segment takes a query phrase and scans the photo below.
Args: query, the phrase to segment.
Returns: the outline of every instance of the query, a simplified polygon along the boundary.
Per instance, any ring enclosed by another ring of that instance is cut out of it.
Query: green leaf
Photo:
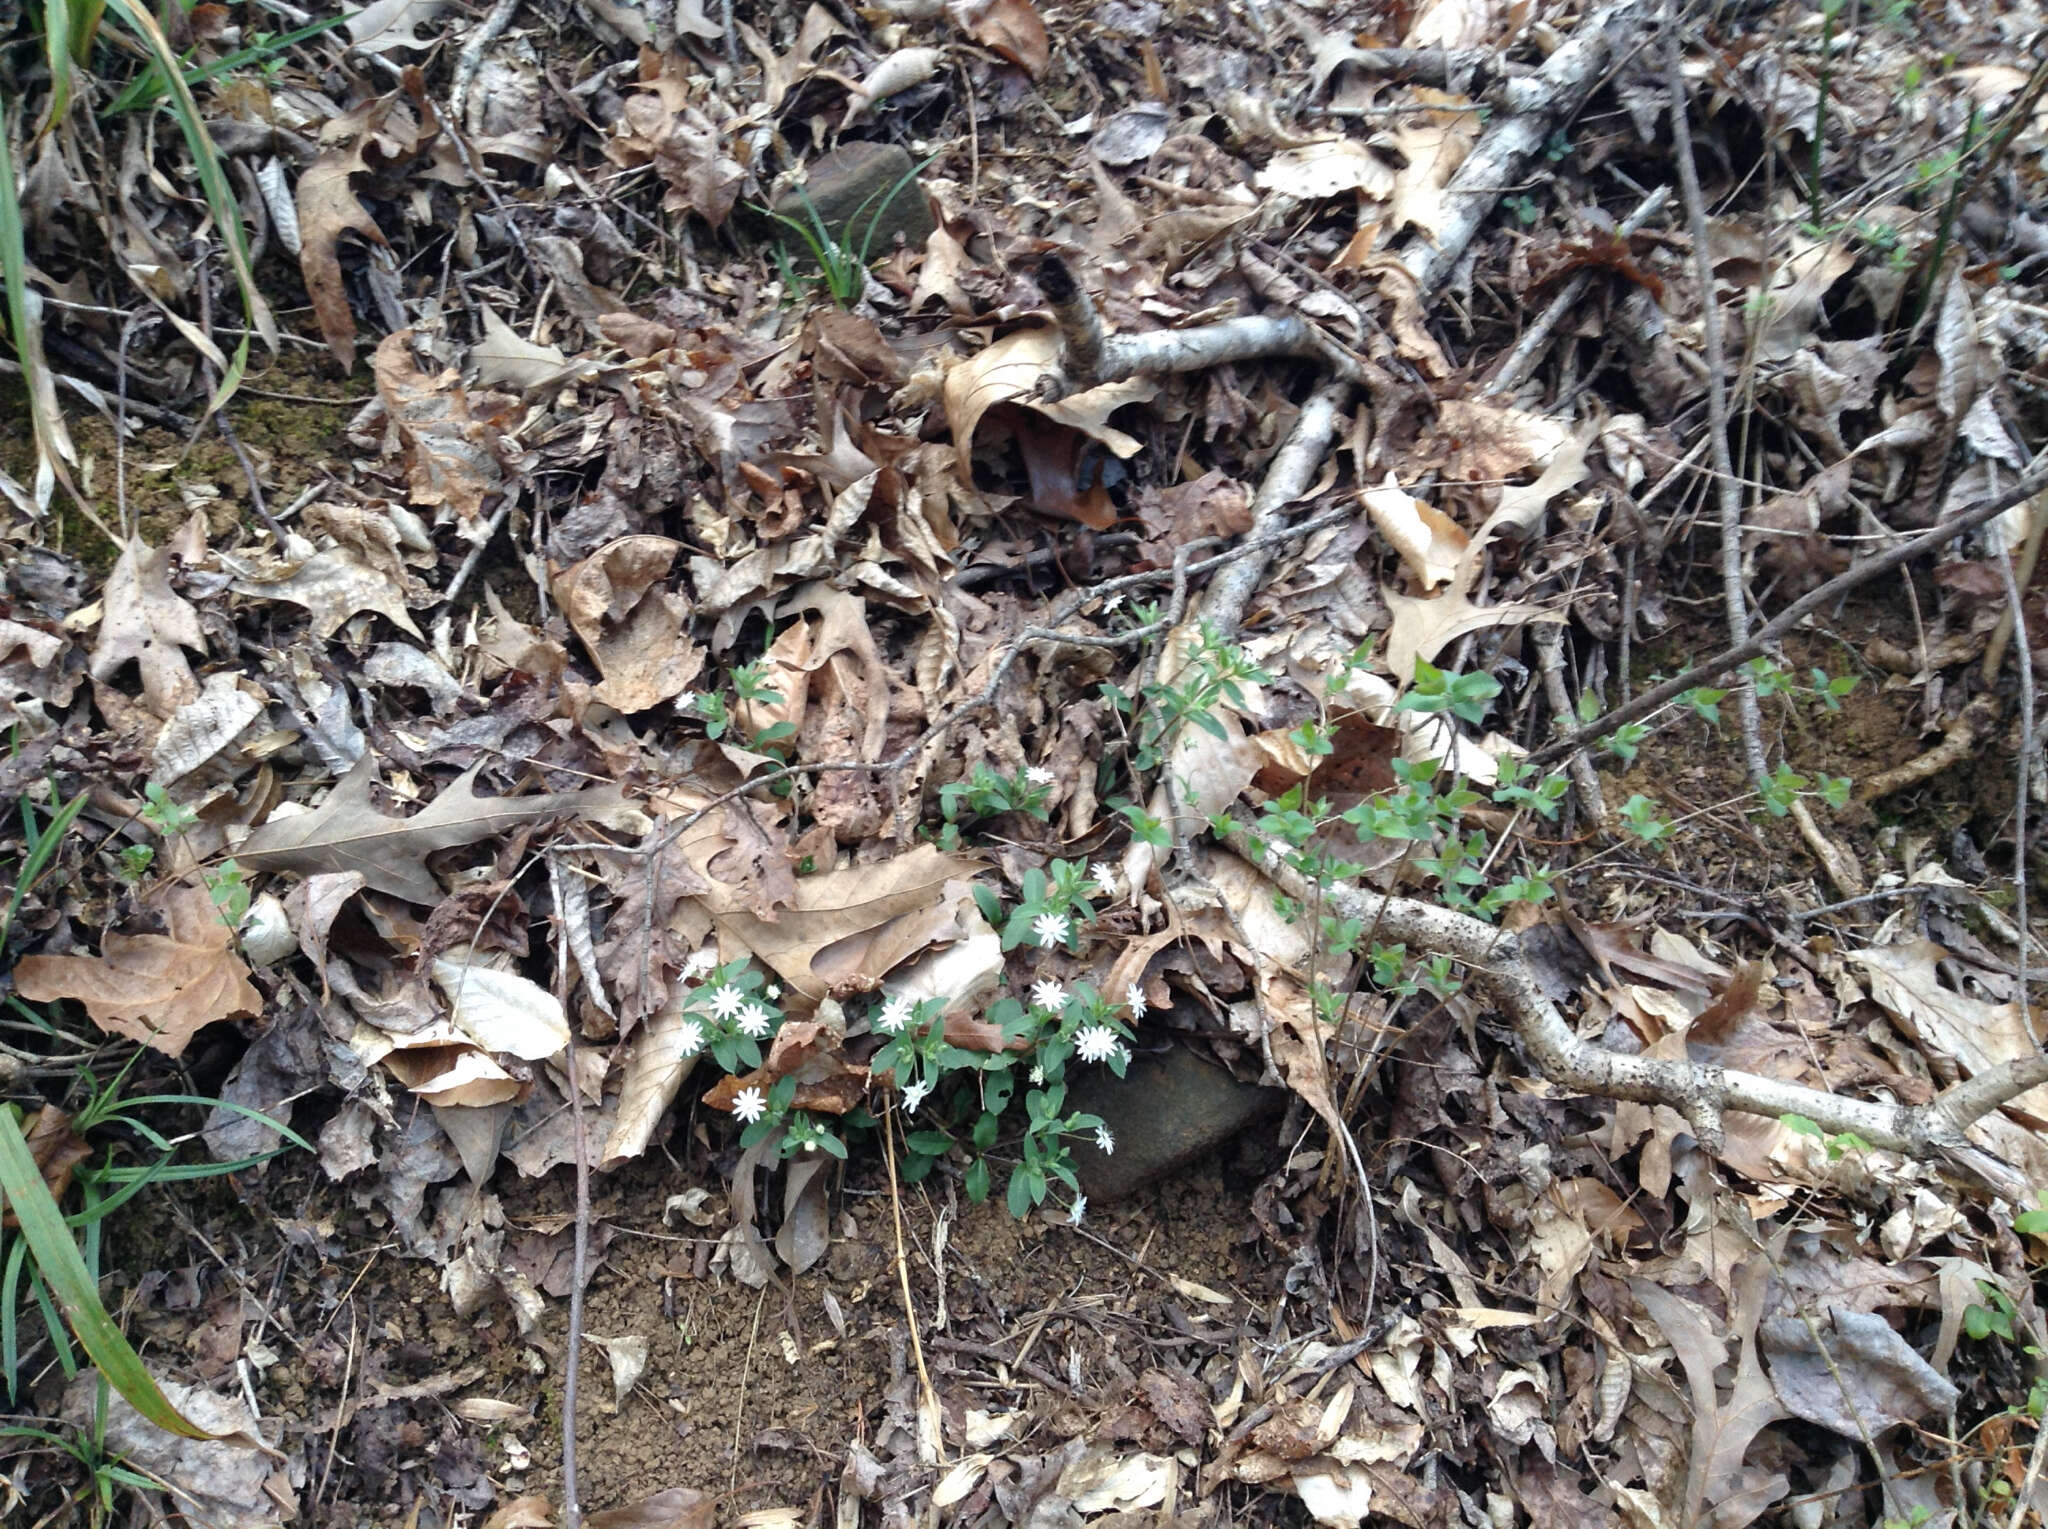
[[[189,1420],[170,1402],[107,1312],[77,1246],[28,1149],[15,1107],[0,1107],[0,1195],[13,1212],[38,1271],[79,1342],[106,1380],[146,1418],[166,1431],[199,1440],[219,1437]]]
[[[1022,1220],[1028,1213],[1032,1204],[1030,1186],[1024,1169],[1020,1168],[1011,1172],[1006,1193],[1006,1205],[1014,1219]]]

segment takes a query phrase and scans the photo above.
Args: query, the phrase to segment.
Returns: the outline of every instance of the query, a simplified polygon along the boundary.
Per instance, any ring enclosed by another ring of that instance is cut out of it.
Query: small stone
[[[1071,1150],[1075,1168],[1089,1200],[1104,1203],[1125,1197],[1231,1141],[1260,1119],[1283,1109],[1287,1091],[1242,1083],[1223,1068],[1176,1043],[1160,1053],[1137,1055],[1121,1080],[1105,1068],[1090,1068],[1070,1083],[1066,1108],[1100,1116],[1112,1132],[1114,1152],[1106,1155],[1087,1137],[1073,1139]]]
[[[776,217],[791,219],[813,234],[812,208],[836,242],[856,256],[871,260],[887,256],[895,246],[899,232],[908,246],[921,250],[935,228],[926,194],[915,174],[916,163],[901,145],[860,142],[844,145],[811,163],[805,185],[782,193],[771,206]]]

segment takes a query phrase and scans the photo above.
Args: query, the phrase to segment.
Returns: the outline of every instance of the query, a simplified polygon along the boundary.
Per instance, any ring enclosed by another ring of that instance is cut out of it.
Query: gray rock
[[[895,144],[860,142],[842,146],[810,164],[806,185],[783,193],[772,205],[772,212],[811,229],[812,207],[836,242],[854,254],[877,260],[892,251],[899,233],[911,248],[921,249],[935,227],[925,190],[913,173],[915,163],[907,151]]]
[[[1100,1115],[1113,1135],[1114,1153],[1106,1156],[1088,1139],[1074,1141],[1073,1159],[1085,1193],[1094,1201],[1109,1202],[1130,1194],[1230,1142],[1261,1119],[1281,1111],[1287,1091],[1238,1082],[1227,1070],[1177,1043],[1162,1052],[1136,1056],[1121,1081],[1106,1069],[1090,1069],[1070,1085],[1066,1108]]]

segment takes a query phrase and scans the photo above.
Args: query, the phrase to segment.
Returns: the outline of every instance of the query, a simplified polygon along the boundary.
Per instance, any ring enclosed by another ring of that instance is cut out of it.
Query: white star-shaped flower
[[[1116,896],[1119,881],[1118,869],[1106,862],[1096,862],[1089,866],[1092,887],[1096,893],[1106,896]]]
[[[1030,1069],[1029,1080],[1034,1085],[1042,1085],[1044,1081],[1044,1071],[1042,1066],[1035,1065]]]
[[[707,946],[692,953],[687,959],[683,967],[684,977],[693,978],[698,977],[711,970],[717,963],[717,953],[715,947]]]
[[[1108,1126],[1104,1124],[1098,1126],[1096,1130],[1096,1142],[1099,1149],[1105,1156],[1113,1155],[1115,1147],[1114,1137]]]
[[[891,994],[872,1018],[873,1027],[889,1035],[899,1034],[910,1021],[914,1006],[909,998],[901,994]]]
[[[1077,1195],[1068,1215],[1068,1224],[1078,1226],[1081,1222],[1086,1212],[1087,1200],[1085,1195]]]
[[[1148,1005],[1140,983],[1132,982],[1126,989],[1126,1002],[1133,1019],[1140,1019],[1147,1013]]]
[[[1035,765],[1026,767],[1025,775],[1028,783],[1040,786],[1049,786],[1057,780],[1056,772],[1049,767]]]
[[[750,1124],[760,1119],[765,1112],[766,1105],[764,1092],[756,1087],[748,1087],[740,1091],[733,1101],[732,1112],[742,1122]]]
[[[710,998],[711,1011],[716,1019],[730,1022],[748,1004],[745,995],[736,987],[726,983],[713,991]]]
[[[679,1051],[684,1055],[694,1054],[703,1048],[705,1037],[702,1025],[697,1020],[686,1020],[678,1029],[676,1040]]]
[[[1082,1028],[1074,1037],[1077,1054],[1086,1062],[1101,1062],[1115,1054],[1120,1044],[1116,1033],[1107,1027],[1097,1025]]]
[[[738,1018],[738,1027],[745,1035],[757,1039],[767,1034],[773,1020],[768,1010],[759,1003],[748,1003]]]
[[[1063,1012],[1067,999],[1067,989],[1057,979],[1045,978],[1034,983],[1032,989],[1032,1006],[1057,1014]]]
[[[906,1113],[914,1115],[924,1100],[932,1091],[933,1085],[924,1079],[917,1079],[906,1085],[903,1091],[903,1100]]]
[[[778,984],[770,983],[764,989],[764,996],[770,1000],[779,999],[781,989]]]
[[[1071,922],[1066,915],[1048,912],[1037,915],[1031,926],[1041,948],[1050,948],[1065,941],[1068,937]]]

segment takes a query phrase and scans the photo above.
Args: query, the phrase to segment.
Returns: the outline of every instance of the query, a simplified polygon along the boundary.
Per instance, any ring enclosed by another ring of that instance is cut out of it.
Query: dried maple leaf
[[[233,949],[234,933],[204,887],[177,885],[156,901],[168,927],[166,934],[105,934],[99,956],[32,956],[23,959],[13,970],[17,992],[34,1003],[69,999],[81,1002],[94,1022],[109,1033],[122,1035],[174,1057],[181,1055],[192,1034],[207,1024],[220,1019],[256,1017],[262,1010],[262,998],[249,981],[249,969]]]

